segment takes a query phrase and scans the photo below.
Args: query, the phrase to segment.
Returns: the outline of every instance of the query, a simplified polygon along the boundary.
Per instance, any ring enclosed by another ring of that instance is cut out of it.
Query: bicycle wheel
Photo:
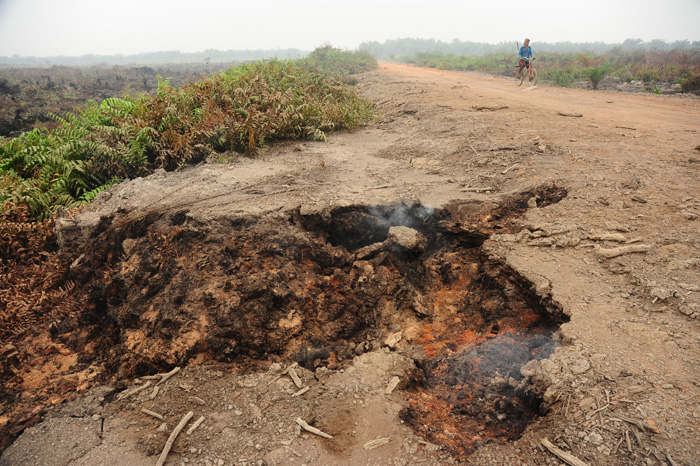
[[[524,81],[525,77],[524,69],[520,69],[515,71],[515,81],[518,86],[522,85],[523,81]]]
[[[536,86],[537,84],[538,79],[537,70],[533,68],[531,68],[531,71],[529,75],[529,85],[532,86]]]

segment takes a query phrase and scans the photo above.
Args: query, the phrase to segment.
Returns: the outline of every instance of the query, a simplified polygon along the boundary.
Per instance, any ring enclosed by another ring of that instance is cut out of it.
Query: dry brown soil
[[[76,292],[86,292],[85,315],[55,324],[55,351],[30,358],[30,349],[22,348],[24,391],[53,387],[37,404],[47,414],[2,454],[0,465],[155,465],[172,430],[189,411],[194,415],[172,445],[166,465],[402,465],[411,464],[556,465],[565,463],[540,445],[543,438],[588,465],[692,465],[700,463],[700,107],[698,98],[517,86],[509,79],[385,64],[362,77],[358,89],[377,104],[381,120],[358,132],[333,134],[324,142],[275,144],[257,158],[217,159],[177,173],[159,173],[115,187],[75,218],[57,221],[63,249],[71,258]],[[476,386],[468,378],[516,353],[522,355],[516,366],[483,373]],[[298,418],[333,436],[330,440],[300,429]],[[537,415],[523,432],[508,425],[527,414]],[[300,386],[282,371],[296,360]],[[514,336],[522,337],[504,353],[493,348]],[[147,377],[182,366],[172,378]],[[424,381],[437,373],[452,382]],[[186,432],[200,416],[205,420],[195,431]],[[411,227],[387,231],[391,224]]]

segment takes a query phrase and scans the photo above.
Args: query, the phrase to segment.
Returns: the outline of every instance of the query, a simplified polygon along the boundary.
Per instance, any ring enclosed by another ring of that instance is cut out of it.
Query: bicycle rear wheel
[[[522,68],[524,69],[517,70],[516,68],[515,75],[515,81],[518,86],[522,85],[523,82],[525,78],[526,73],[526,69]]]
[[[531,68],[531,72],[529,75],[529,85],[531,86],[535,86],[537,85],[538,77],[537,70],[533,68]]]

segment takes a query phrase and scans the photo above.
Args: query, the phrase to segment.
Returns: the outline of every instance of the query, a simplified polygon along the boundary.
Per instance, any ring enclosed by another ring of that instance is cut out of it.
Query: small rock
[[[570,369],[572,373],[578,375],[582,374],[586,372],[590,369],[590,364],[588,360],[584,358],[578,358],[570,365]]]

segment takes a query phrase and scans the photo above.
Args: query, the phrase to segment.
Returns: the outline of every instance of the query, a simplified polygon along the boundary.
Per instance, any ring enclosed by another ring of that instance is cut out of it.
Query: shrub
[[[681,88],[684,92],[700,93],[700,72],[691,73],[691,72],[683,76],[679,81]]]
[[[540,75],[543,79],[551,82],[556,85],[560,87],[570,87],[573,85],[575,77],[571,71],[560,69],[554,69],[545,71]]]
[[[610,66],[606,64],[592,67],[589,67],[587,71],[587,75],[592,85],[593,89],[597,89],[597,87],[600,82],[604,77],[606,75],[610,72]]]

